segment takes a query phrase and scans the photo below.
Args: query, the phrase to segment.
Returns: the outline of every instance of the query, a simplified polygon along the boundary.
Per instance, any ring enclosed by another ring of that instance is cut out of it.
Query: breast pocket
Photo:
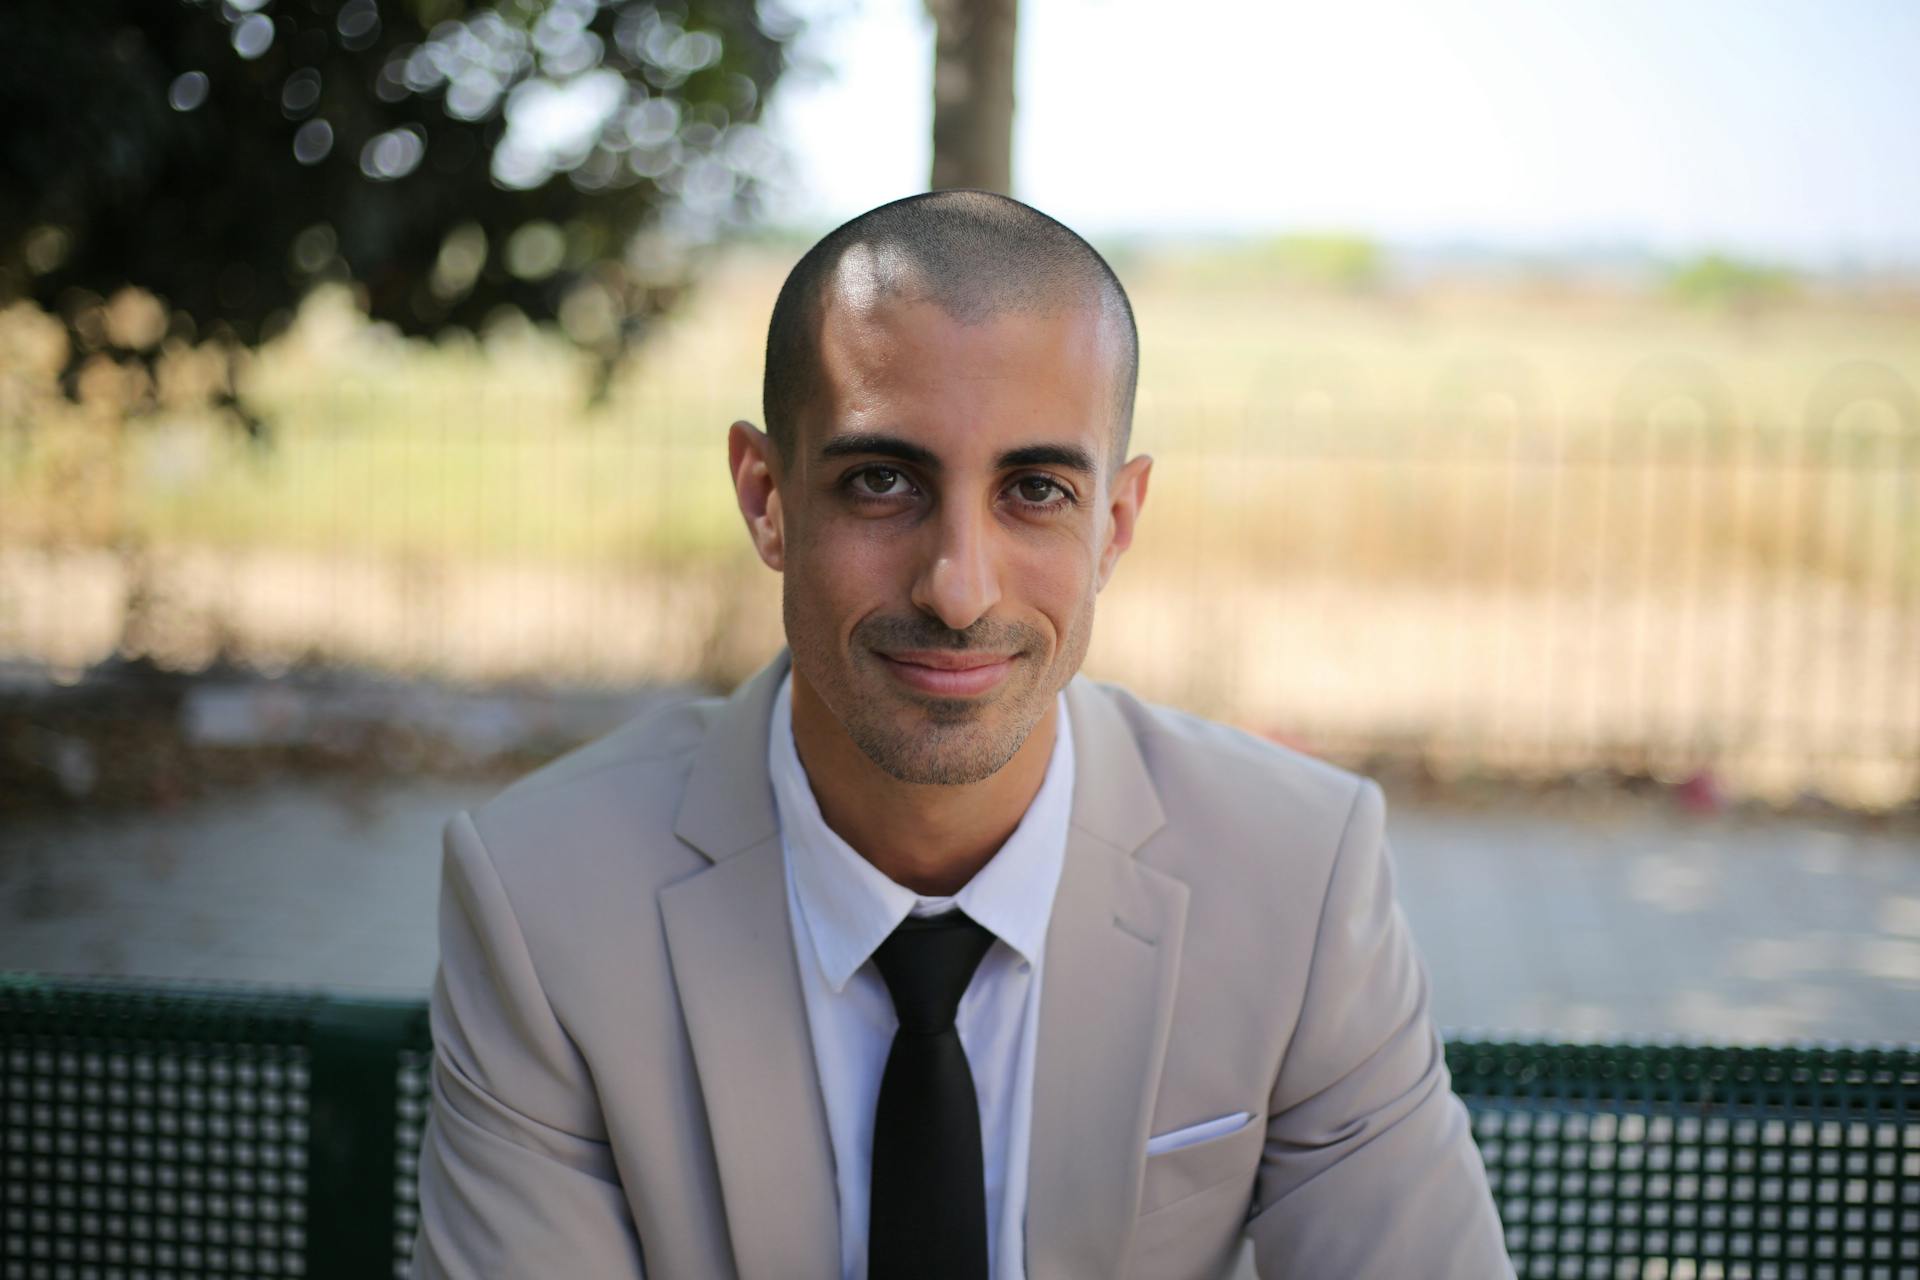
[[[1264,1118],[1255,1115],[1230,1132],[1149,1155],[1144,1172],[1140,1215],[1136,1220],[1124,1270],[1127,1280],[1197,1280],[1220,1277],[1230,1266],[1243,1234],[1265,1135]]]
[[[1218,1133],[1219,1123],[1191,1126],[1195,1140],[1183,1140],[1184,1130],[1151,1141],[1144,1171],[1139,1216],[1143,1218],[1237,1177],[1250,1194],[1266,1128],[1261,1117],[1249,1115],[1238,1126]]]

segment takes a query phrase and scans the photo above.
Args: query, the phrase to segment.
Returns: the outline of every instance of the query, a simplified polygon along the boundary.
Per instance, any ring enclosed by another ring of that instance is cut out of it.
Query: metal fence
[[[1892,368],[1863,360],[1831,369],[1796,422],[1743,421],[1699,364],[1653,360],[1625,382],[1611,417],[1556,417],[1492,389],[1415,417],[1331,412],[1294,402],[1186,406],[1165,438],[1141,440],[1158,458],[1140,538],[1102,599],[1089,672],[1332,755],[1418,757],[1442,774],[1480,769],[1545,776],[1611,768],[1783,799],[1811,789],[1860,807],[1898,806],[1920,795],[1920,399]],[[64,679],[119,650],[194,669],[222,656],[275,672],[302,661],[336,662],[440,679],[614,684],[739,678],[780,643],[778,581],[753,561],[731,508],[718,429],[665,429],[661,423],[726,421],[718,400],[655,406],[611,426],[541,425],[545,400],[488,404],[496,419],[465,418],[431,388],[385,384],[377,373],[327,390],[326,426],[220,463],[228,488],[179,474],[192,463],[126,436],[108,454],[126,515],[115,536],[46,536],[6,523],[7,495],[46,502],[24,444],[0,474],[0,658],[39,662]],[[228,529],[191,505],[252,488],[267,495]]]
[[[1253,418],[1234,446],[1177,462],[1226,489],[1227,501],[1188,505],[1190,556],[1151,591],[1111,602],[1131,623],[1102,622],[1117,665],[1179,700],[1344,754],[1421,755],[1443,771],[1488,768],[1546,775],[1597,768],[1707,781],[1783,800],[1806,788],[1868,807],[1896,803],[1920,791],[1920,401],[1883,367],[1861,363],[1833,371],[1803,424],[1742,423],[1698,413],[1678,390],[1599,421],[1552,424],[1447,418],[1410,431],[1403,422],[1338,420],[1292,430]],[[1172,682],[1153,663],[1155,652],[1189,655]]]

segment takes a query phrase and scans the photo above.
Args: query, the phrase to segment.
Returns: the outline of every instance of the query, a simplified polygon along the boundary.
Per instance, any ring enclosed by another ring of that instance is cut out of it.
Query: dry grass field
[[[1436,278],[1354,294],[1304,288],[1229,255],[1168,252],[1122,256],[1142,330],[1143,368],[1134,446],[1157,457],[1141,539],[1106,596],[1091,668],[1148,693],[1334,752],[1414,752],[1441,767],[1548,773],[1611,766],[1678,778],[1709,765],[1731,791],[1780,798],[1815,789],[1851,804],[1882,808],[1920,795],[1920,306],[1895,298],[1809,296],[1748,311],[1696,310],[1620,283]],[[759,345],[787,255],[762,248],[722,259],[695,297],[590,404],[584,364],[540,334],[510,330],[434,345],[401,343],[359,324],[341,297],[320,299],[248,368],[242,390],[272,431],[259,446],[204,413],[172,408],[123,425],[101,378],[77,407],[51,398],[41,328],[19,311],[0,323],[0,654],[76,670],[119,649],[193,668],[221,654],[270,669],[320,659],[468,680],[733,680],[778,642],[778,581],[750,561],[725,480],[724,427],[758,415]]]

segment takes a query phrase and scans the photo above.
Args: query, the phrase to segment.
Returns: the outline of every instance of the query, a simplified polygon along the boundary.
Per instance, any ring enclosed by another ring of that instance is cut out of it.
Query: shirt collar
[[[1014,832],[984,868],[954,897],[923,897],[888,878],[825,825],[792,736],[791,672],[783,678],[771,711],[768,762],[779,821],[800,904],[820,967],[831,988],[837,993],[908,914],[931,915],[957,906],[1031,964],[1039,961],[1064,858],[1074,782],[1074,748],[1065,697],[1058,697],[1056,739],[1042,784]]]

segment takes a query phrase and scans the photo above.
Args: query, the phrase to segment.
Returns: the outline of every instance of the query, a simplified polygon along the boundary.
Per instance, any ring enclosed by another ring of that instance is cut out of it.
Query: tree
[[[87,362],[107,359],[148,372],[166,341],[215,342],[231,352],[272,336],[315,283],[350,280],[371,317],[413,335],[481,325],[502,307],[560,324],[574,340],[611,361],[684,286],[684,268],[670,248],[746,213],[771,149],[753,121],[783,66],[790,29],[768,23],[751,0],[92,0],[14,0],[0,8],[0,304],[26,297],[60,316],[68,328],[67,390]],[[159,305],[114,316],[106,302],[126,285],[146,291]]]
[[[970,187],[1010,193],[1012,182],[1012,131],[1015,102],[1015,62],[1018,0],[925,0],[936,27],[933,85],[934,95],[932,189]]]

